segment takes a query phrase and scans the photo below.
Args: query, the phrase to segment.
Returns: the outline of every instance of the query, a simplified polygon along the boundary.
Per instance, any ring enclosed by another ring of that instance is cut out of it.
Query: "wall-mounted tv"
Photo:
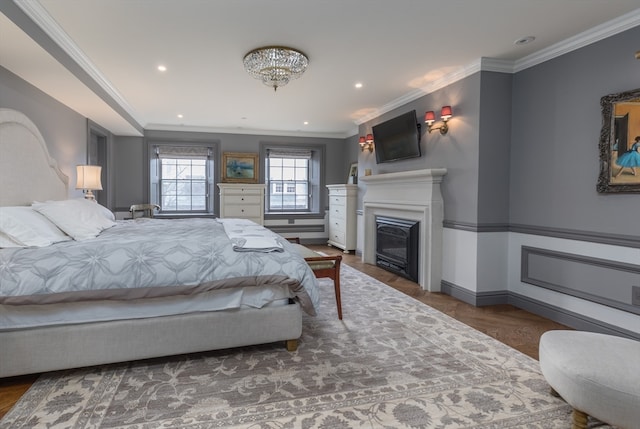
[[[416,116],[416,111],[414,110],[374,126],[372,128],[376,158],[377,164],[382,163],[400,160],[419,157],[421,156],[420,141],[420,125],[417,121]]]

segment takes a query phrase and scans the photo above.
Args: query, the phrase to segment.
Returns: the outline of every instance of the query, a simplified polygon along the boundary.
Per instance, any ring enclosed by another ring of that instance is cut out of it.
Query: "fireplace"
[[[420,223],[416,221],[380,216],[376,216],[376,265],[386,270],[390,271],[416,282],[418,282],[419,241],[419,229]]]
[[[417,281],[423,289],[432,292],[439,292],[441,287],[443,227],[443,203],[440,186],[447,169],[423,169],[379,174],[359,177],[359,183],[367,187],[363,197],[362,234],[363,243],[362,260],[366,263],[376,265],[378,247],[376,218],[385,217],[412,221],[419,224],[418,232]]]

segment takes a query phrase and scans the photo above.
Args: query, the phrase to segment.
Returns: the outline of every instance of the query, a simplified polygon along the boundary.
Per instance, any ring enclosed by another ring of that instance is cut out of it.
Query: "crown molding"
[[[518,60],[514,61],[483,57],[465,66],[459,68],[453,72],[421,88],[410,92],[386,104],[373,112],[354,121],[357,126],[378,117],[385,113],[465,78],[479,71],[486,71],[506,73],[516,73],[544,62],[640,25],[640,8],[622,16],[592,28],[586,31]]]
[[[427,85],[412,91],[384,105],[380,108],[354,121],[358,125],[362,124],[378,117],[394,109],[402,106],[423,96],[434,92],[440,89],[450,85],[475,73],[486,69],[490,71],[513,72],[513,62],[487,58],[481,58],[448,74],[443,77],[432,82]]]
[[[588,45],[607,38],[640,25],[640,7],[638,9],[571,37],[563,41],[525,57],[515,62],[514,72],[516,73]]]
[[[260,129],[238,128],[228,128],[203,126],[163,124],[149,123],[144,127],[145,131],[161,131],[194,132],[224,134],[229,134],[262,135],[269,136],[292,137],[326,138],[337,139],[345,139],[357,135],[358,129],[352,129],[345,132],[335,133],[326,133],[303,131],[292,131],[274,130]]]
[[[97,68],[51,16],[38,0],[27,0],[15,1],[14,3],[55,43],[66,53],[75,64],[79,67],[122,109],[133,119],[139,124],[140,122],[134,109],[101,72]],[[74,75],[75,73],[67,67]],[[108,100],[104,101],[109,104]],[[102,98],[100,94],[96,94]],[[79,76],[75,75],[81,80]]]

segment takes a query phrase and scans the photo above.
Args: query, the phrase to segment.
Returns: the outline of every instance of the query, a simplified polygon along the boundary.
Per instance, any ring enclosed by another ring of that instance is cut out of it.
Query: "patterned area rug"
[[[552,396],[535,360],[347,266],[342,266],[342,283],[344,321],[337,320],[332,282],[321,279],[322,303],[318,318],[305,317],[299,350],[289,354],[281,344],[275,344],[44,374],[0,423],[2,428],[225,428],[311,428],[330,429],[353,428],[570,428],[570,409],[563,401]]]

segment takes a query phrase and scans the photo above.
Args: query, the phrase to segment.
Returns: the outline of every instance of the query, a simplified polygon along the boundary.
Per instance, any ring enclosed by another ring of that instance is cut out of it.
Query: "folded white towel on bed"
[[[258,252],[283,252],[284,250],[282,244],[278,242],[275,238],[263,237],[246,236],[244,237],[240,237],[232,238],[233,246],[233,250],[240,252],[247,252],[251,251]]]
[[[226,234],[231,240],[234,251],[243,252],[283,252],[284,249],[276,234],[260,225],[248,220],[240,219],[217,219],[223,224]]]

